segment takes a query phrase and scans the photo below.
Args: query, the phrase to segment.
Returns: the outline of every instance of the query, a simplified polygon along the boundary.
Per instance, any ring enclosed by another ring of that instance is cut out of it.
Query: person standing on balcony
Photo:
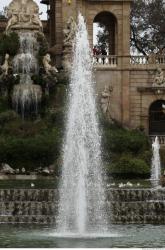
[[[98,46],[97,48],[96,44],[93,48],[93,54],[94,58],[96,58],[97,63],[99,61],[99,57],[98,57],[100,54],[100,50]]]
[[[105,61],[107,53],[106,49],[103,47],[101,49],[102,61],[104,65],[105,63]]]

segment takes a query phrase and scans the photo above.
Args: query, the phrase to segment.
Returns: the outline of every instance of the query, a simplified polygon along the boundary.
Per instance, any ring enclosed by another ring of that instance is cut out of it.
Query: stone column
[[[63,31],[67,28],[67,24],[71,17],[72,17],[75,23],[77,22],[77,4],[76,0],[62,0],[62,7],[63,27]],[[62,65],[65,71],[69,71],[70,69],[72,54],[72,40],[71,43],[65,43],[64,41],[65,37],[63,37],[63,50]]]

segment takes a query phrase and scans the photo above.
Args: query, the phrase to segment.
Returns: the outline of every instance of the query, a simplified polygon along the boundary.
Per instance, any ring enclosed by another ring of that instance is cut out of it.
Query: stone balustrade
[[[118,63],[117,58],[118,60],[118,57],[114,55],[115,56],[111,55],[106,56],[100,55],[96,56],[93,57],[93,62],[94,66],[101,66],[101,65],[105,66],[116,67]]]
[[[118,64],[119,60],[123,60],[125,59],[127,60],[129,65],[134,66],[152,65],[159,64],[165,64],[165,55],[154,55],[156,56],[151,58],[148,56],[142,56],[144,55],[138,56],[126,56],[108,55],[97,55],[93,57],[93,62],[94,66],[98,67],[101,66],[105,66],[114,67],[118,66]]]
[[[165,145],[165,135],[154,135],[150,135],[150,139],[153,144],[154,141],[156,136],[158,137],[160,145],[163,145],[161,146]]]
[[[130,56],[130,64],[135,65],[139,64],[137,65],[143,65],[148,64],[148,60],[146,56]]]

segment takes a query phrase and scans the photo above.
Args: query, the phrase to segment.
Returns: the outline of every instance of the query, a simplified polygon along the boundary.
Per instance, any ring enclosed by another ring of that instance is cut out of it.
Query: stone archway
[[[149,112],[149,134],[152,135],[164,135],[165,133],[165,100],[156,100],[150,105]]]
[[[96,15],[93,21],[93,25],[97,23],[100,27],[102,27],[104,35],[106,36],[106,44],[102,44],[103,47],[106,47],[108,55],[116,55],[117,53],[117,20],[115,16],[111,12],[107,11],[102,11]]]

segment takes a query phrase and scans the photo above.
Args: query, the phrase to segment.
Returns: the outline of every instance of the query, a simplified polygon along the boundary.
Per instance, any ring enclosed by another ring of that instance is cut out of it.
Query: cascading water
[[[14,74],[19,74],[20,76],[20,82],[19,84],[14,86],[13,94],[12,99],[13,105],[17,112],[20,112],[24,119],[25,113],[29,113],[31,111],[36,113],[37,115],[38,109],[38,103],[41,101],[42,93],[41,87],[38,85],[34,85],[31,79],[31,75],[33,74],[37,74],[38,72],[38,63],[36,57],[38,49],[38,44],[35,35],[35,33],[31,32],[19,32],[20,47],[19,54],[16,55],[13,61],[13,68]]]
[[[152,144],[152,150],[153,154],[152,159],[151,177],[151,182],[155,183],[155,185],[157,185],[159,181],[161,174],[161,167],[160,156],[159,149],[160,151],[160,146],[158,137],[157,136]],[[155,182],[156,180],[156,184]]]
[[[81,235],[88,233],[102,233],[107,231],[107,225],[106,202],[104,188],[101,155],[101,138],[99,132],[96,107],[93,87],[92,64],[91,53],[88,40],[88,36],[85,23],[83,17],[79,13],[78,20],[78,25],[73,48],[74,53],[69,96],[69,106],[66,129],[66,136],[64,144],[63,164],[61,181],[60,185],[59,208],[59,212],[57,220],[57,232],[62,234],[62,235],[75,233]]]

